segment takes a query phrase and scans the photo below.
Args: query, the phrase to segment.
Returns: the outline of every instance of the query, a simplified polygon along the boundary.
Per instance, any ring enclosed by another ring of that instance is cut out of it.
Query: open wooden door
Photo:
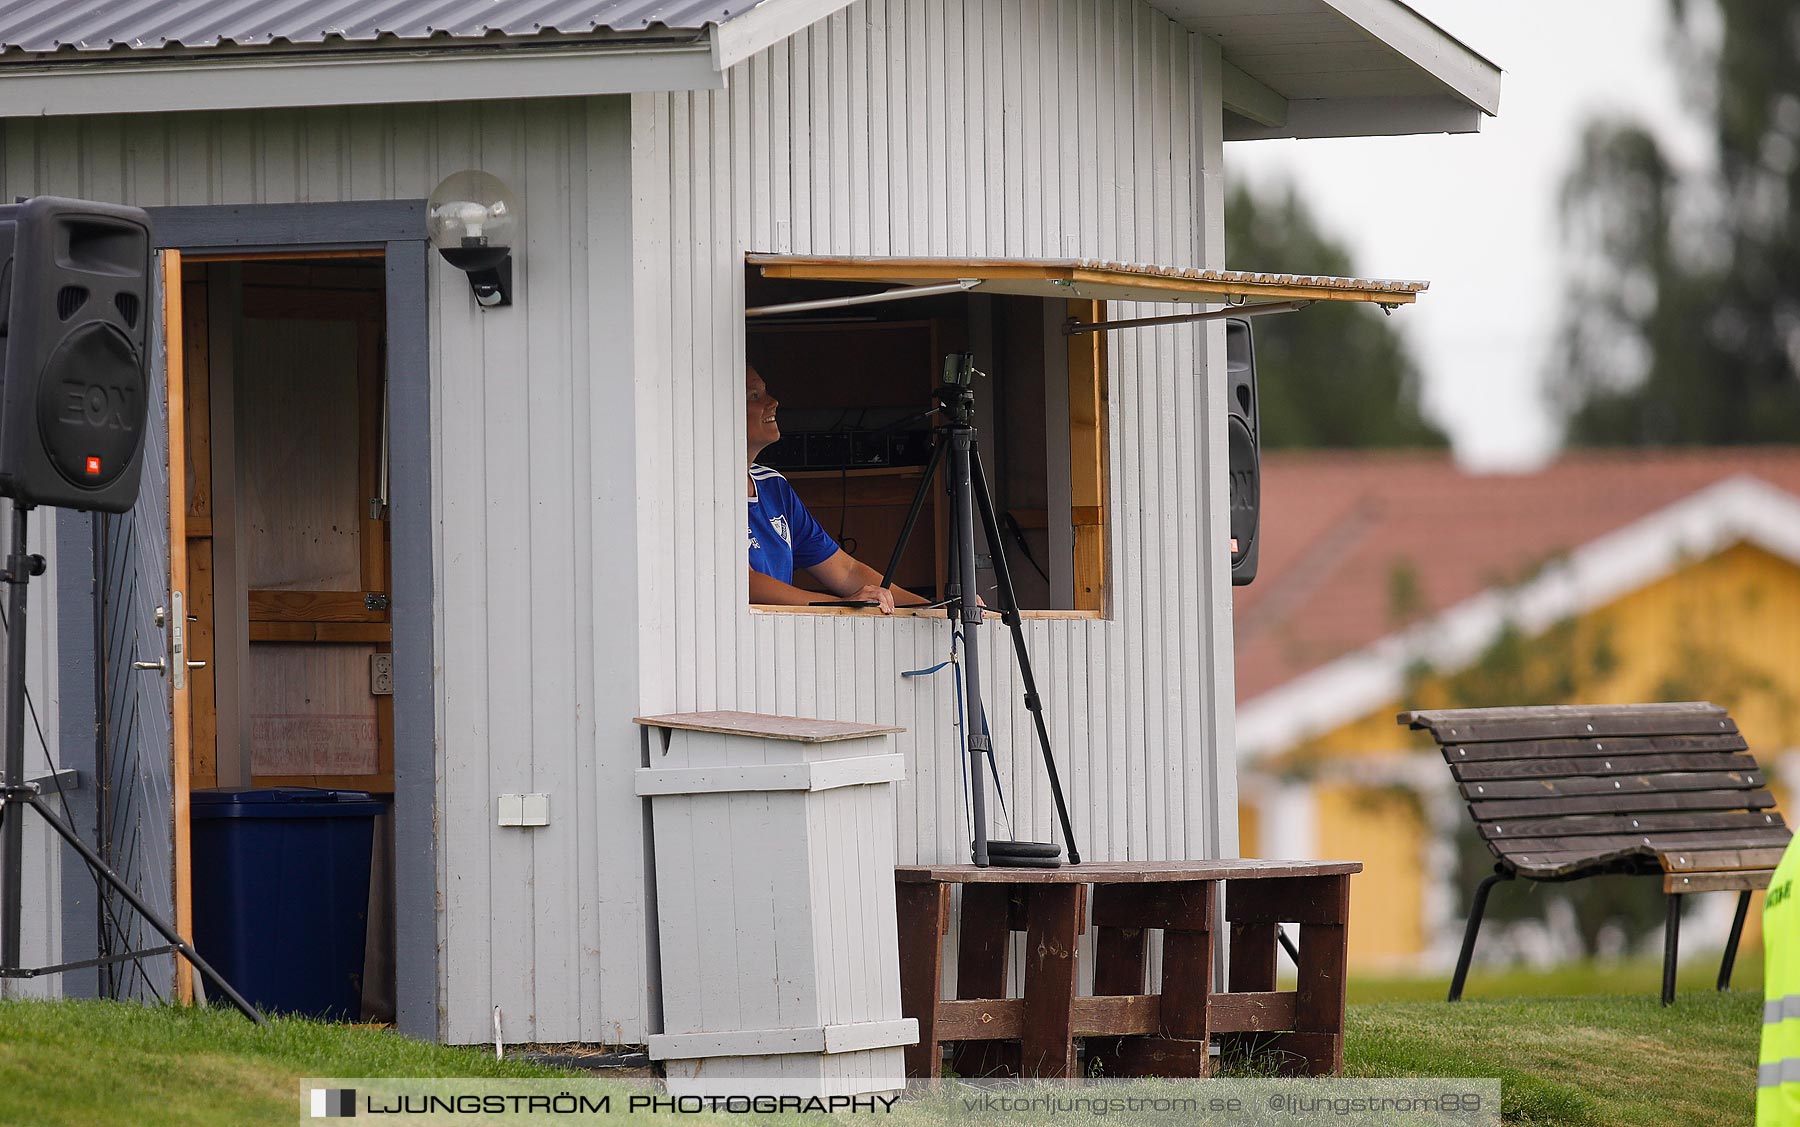
[[[167,498],[170,592],[169,631],[170,635],[169,678],[171,689],[171,787],[173,802],[173,860],[175,928],[191,944],[193,935],[190,800],[191,716],[188,640],[192,615],[184,589],[188,573],[186,515],[188,510],[186,465],[185,350],[182,256],[180,250],[164,250],[160,264],[165,348],[166,398],[168,413]],[[192,967],[184,960],[176,960],[175,994],[185,1004],[194,999]]]
[[[186,617],[182,591],[184,541],[170,517],[183,511],[185,487],[181,472],[183,332],[179,253],[165,250],[159,256],[155,281],[161,305],[147,375],[148,404],[139,495],[131,511],[96,515],[101,752],[97,766],[99,853],[145,903],[191,940],[191,902],[187,845]],[[111,963],[100,968],[99,990],[103,996],[151,1001],[193,997],[187,964],[171,957]],[[161,945],[156,933],[125,901],[108,890],[101,901],[98,953],[105,956]]]

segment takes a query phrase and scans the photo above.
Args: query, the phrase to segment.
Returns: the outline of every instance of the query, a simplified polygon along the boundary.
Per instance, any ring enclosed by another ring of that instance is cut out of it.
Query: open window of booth
[[[971,351],[982,377],[975,381],[980,451],[1004,542],[992,546],[978,528],[978,580],[987,603],[996,606],[994,552],[1004,552],[1023,611],[1046,616],[1100,617],[1107,606],[1107,434],[1106,342],[1104,334],[1064,335],[1066,320],[1098,318],[1105,303],[998,294],[952,293],[925,298],[747,320],[746,354],[779,402],[782,439],[759,455],[759,462],[784,473],[820,523],[853,555],[880,571],[891,556],[932,450],[934,416],[928,415],[947,353]],[[895,583],[934,600],[946,582],[948,505],[940,483],[934,484],[896,572]],[[753,265],[746,281],[746,304],[751,308],[885,289],[879,285],[770,278]]]
[[[1368,302],[1390,310],[1416,301],[1428,282],[1202,269],[1065,259],[980,259],[752,254],[746,255],[747,353],[782,402],[783,440],[764,453],[763,462],[790,474],[802,498],[855,556],[877,565],[891,552],[930,449],[930,424],[925,418],[945,353],[970,350],[990,378],[976,381],[978,423],[985,466],[1001,528],[997,546],[978,534],[978,580],[991,604],[996,554],[1004,555],[1026,613],[1102,616],[1109,604],[1108,345],[1112,330],[1291,312],[1320,301]],[[941,593],[946,567],[943,505],[934,505],[930,550],[911,540],[895,581],[922,593]],[[1152,315],[1108,318],[1108,303],[1161,303]]]

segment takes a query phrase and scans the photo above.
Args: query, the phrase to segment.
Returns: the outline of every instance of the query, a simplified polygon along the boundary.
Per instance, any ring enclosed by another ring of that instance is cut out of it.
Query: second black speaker
[[[1247,585],[1255,579],[1258,567],[1260,518],[1260,459],[1256,377],[1251,322],[1245,318],[1226,319],[1226,357],[1228,409],[1229,519],[1233,586]]]

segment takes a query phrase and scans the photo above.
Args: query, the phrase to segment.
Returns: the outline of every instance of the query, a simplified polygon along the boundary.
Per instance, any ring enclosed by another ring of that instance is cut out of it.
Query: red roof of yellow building
[[[1278,701],[1283,715],[1299,704],[1317,712],[1313,725],[1331,720],[1329,701],[1364,700],[1378,691],[1371,671],[1409,630],[1454,635],[1460,619],[1470,628],[1495,589],[1523,590],[1549,566],[1575,575],[1539,597],[1566,603],[1661,566],[1681,553],[1746,539],[1784,539],[1789,519],[1800,513],[1800,448],[1745,448],[1680,451],[1573,452],[1541,471],[1518,474],[1470,474],[1441,452],[1271,453],[1263,459],[1261,569],[1255,584],[1236,590],[1235,618],[1240,735],[1259,742],[1259,708]]]

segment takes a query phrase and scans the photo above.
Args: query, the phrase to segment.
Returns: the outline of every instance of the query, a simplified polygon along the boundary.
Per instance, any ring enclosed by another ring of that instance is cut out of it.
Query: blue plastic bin
[[[194,940],[197,950],[232,985],[262,1010],[353,1022],[360,1017],[374,820],[387,804],[361,792],[283,787],[276,788],[199,790],[191,794]]]

